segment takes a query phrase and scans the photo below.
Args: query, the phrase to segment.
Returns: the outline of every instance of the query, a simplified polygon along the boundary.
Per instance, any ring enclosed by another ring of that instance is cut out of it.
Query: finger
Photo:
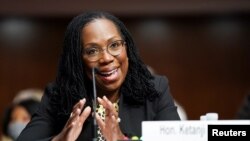
[[[95,113],[97,123],[101,130],[102,131],[104,131],[105,125],[104,121],[102,120],[100,116],[96,113],[96,115]]]
[[[80,103],[79,104],[79,108],[82,110],[86,102],[86,99],[84,98],[79,101]]]
[[[98,98],[98,102],[102,105],[103,105],[104,108],[109,108],[111,104],[112,106],[112,103],[108,100],[109,99],[105,96],[104,95],[102,99],[100,98]]]
[[[118,123],[116,118],[113,114],[111,118],[111,119],[113,123]]]
[[[112,118],[112,122],[118,123],[116,124],[117,126],[120,121],[121,123],[121,120],[118,116],[118,118],[113,115]]]
[[[106,105],[105,109],[111,116],[114,115],[117,117],[118,117],[118,113],[116,111],[115,106],[111,103],[112,102],[108,100],[106,96],[104,96],[103,99],[105,101]]]
[[[103,99],[98,97],[97,99],[100,105],[102,105],[105,110],[105,116],[109,116],[110,111],[109,113],[110,110],[108,110],[108,105],[107,101],[106,101]]]
[[[73,108],[69,118],[65,126],[67,129],[68,130],[70,129],[79,122],[79,116],[81,113],[83,107],[86,101],[85,97],[84,99],[78,100],[80,101],[76,103]]]
[[[83,125],[83,124],[86,120],[90,114],[91,113],[91,109],[88,105],[83,111],[80,116],[79,122],[80,120],[79,125],[79,126]]]
[[[73,120],[75,117],[79,116],[79,115],[81,111],[78,107],[76,110],[75,108],[75,110],[71,112],[69,120]]]
[[[79,99],[79,103],[78,101],[74,106],[72,110],[73,111],[79,108],[80,109],[82,109],[85,103],[86,103],[86,99],[84,98],[80,100]]]
[[[72,115],[68,120],[67,125],[69,126],[73,126],[78,122],[80,113],[81,113],[81,111],[79,108],[77,109],[73,112],[70,114]]]
[[[109,114],[109,110],[106,110],[108,106],[107,107],[107,102],[103,100],[105,99],[103,99],[98,97],[97,99],[99,103],[99,104],[103,106],[104,109],[105,107],[105,115],[108,116]]]
[[[79,108],[81,112],[83,108],[86,102],[86,101],[85,97],[84,99],[78,100],[80,101],[76,104],[75,105],[70,116],[70,117],[74,115],[75,113],[76,115],[76,112]],[[78,115],[81,113],[80,111],[80,113]],[[78,112],[77,111],[77,113],[78,113]]]
[[[106,107],[106,103],[103,99],[98,97],[97,99],[99,104],[103,105],[104,109]]]

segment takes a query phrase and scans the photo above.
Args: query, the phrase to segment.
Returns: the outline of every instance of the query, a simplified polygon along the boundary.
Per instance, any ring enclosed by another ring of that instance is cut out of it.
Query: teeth
[[[115,69],[109,72],[102,72],[99,74],[103,75],[108,76],[115,72],[117,69]]]

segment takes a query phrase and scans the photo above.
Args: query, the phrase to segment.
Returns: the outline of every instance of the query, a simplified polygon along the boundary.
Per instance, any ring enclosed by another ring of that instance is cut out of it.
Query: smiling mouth
[[[98,70],[97,69],[97,74],[102,75],[100,76],[108,77],[117,72],[118,69],[116,67],[116,69],[106,72],[101,72]]]

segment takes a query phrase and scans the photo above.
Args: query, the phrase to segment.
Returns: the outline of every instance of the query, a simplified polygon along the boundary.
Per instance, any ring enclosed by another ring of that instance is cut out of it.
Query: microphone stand
[[[93,137],[93,141],[97,141],[97,127],[96,114],[95,116],[96,112],[97,105],[96,98],[97,100],[96,89],[95,74],[95,69],[93,66],[92,70],[92,74],[93,88],[93,124],[94,126],[93,131],[94,135]]]

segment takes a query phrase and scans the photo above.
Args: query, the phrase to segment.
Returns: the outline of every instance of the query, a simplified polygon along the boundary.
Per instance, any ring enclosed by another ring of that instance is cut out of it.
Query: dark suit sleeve
[[[177,112],[177,107],[175,106],[173,98],[170,92],[170,90],[167,78],[165,77],[159,77],[159,75],[155,84],[156,85],[156,89],[160,92],[160,96],[156,102],[156,113],[155,120],[180,120],[180,118]]]
[[[47,94],[44,94],[44,95],[41,102],[39,107],[36,113],[33,115],[31,120],[22,132],[18,138],[17,141],[48,141],[52,139],[54,133],[54,129],[53,120],[52,116],[50,116],[49,107],[49,102]]]

